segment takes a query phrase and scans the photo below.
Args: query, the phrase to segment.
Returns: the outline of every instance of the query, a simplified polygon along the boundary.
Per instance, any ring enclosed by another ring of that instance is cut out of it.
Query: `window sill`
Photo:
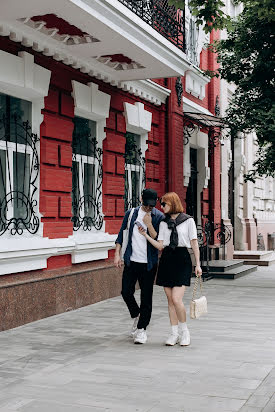
[[[117,235],[111,235],[102,232],[85,234],[82,231],[81,235],[74,235],[65,239],[52,239],[35,236],[26,238],[24,237],[4,238],[0,239],[0,275],[43,269],[47,267],[47,258],[54,256],[68,254],[72,254],[72,264],[91,261],[108,258],[108,250],[114,248],[114,243]]]
[[[73,239],[75,243],[75,247],[72,253],[72,262],[73,264],[108,258],[108,250],[114,248],[117,235],[110,235],[110,234],[98,231],[99,232],[86,232],[83,231],[79,232],[75,232],[73,236],[69,239]]]

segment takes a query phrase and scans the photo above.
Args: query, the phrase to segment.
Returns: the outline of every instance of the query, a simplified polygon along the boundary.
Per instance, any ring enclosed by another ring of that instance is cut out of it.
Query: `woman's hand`
[[[143,235],[144,236],[146,236],[147,232],[146,231],[142,226],[138,226],[139,233]]]
[[[201,265],[196,265],[195,270],[195,275],[198,277],[202,276],[202,270],[200,266]]]

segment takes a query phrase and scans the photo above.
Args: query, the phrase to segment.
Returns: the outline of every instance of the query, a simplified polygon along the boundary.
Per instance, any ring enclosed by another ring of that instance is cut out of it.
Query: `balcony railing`
[[[167,0],[118,0],[122,3],[129,9],[163,36],[180,49],[185,52],[185,26],[184,11],[178,10],[173,6],[170,7]]]

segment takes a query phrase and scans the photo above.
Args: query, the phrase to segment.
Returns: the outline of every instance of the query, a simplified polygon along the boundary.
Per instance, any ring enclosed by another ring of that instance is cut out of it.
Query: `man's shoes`
[[[180,345],[182,346],[186,346],[190,345],[190,334],[188,329],[187,329],[183,331],[182,330],[182,334],[180,338]]]
[[[179,336],[180,335],[176,334],[171,333],[165,343],[166,346],[172,346],[176,345],[179,341]]]
[[[142,329],[137,329],[137,331],[134,338],[134,343],[137,344],[142,344],[146,343],[147,339],[147,335],[146,330]]]
[[[135,319],[134,317],[134,322],[132,328],[130,332],[130,336],[134,338],[136,334],[138,329],[137,330],[137,325],[139,320],[139,316],[138,315]]]

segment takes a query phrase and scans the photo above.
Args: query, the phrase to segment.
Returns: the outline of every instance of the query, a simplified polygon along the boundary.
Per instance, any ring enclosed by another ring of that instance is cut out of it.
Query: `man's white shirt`
[[[138,226],[134,223],[132,238],[132,254],[130,260],[135,262],[142,263],[147,263],[147,241],[145,237],[140,233],[139,234]],[[139,221],[147,232],[147,226],[143,221],[143,219],[147,212],[143,211],[141,207],[140,207],[136,221]]]

